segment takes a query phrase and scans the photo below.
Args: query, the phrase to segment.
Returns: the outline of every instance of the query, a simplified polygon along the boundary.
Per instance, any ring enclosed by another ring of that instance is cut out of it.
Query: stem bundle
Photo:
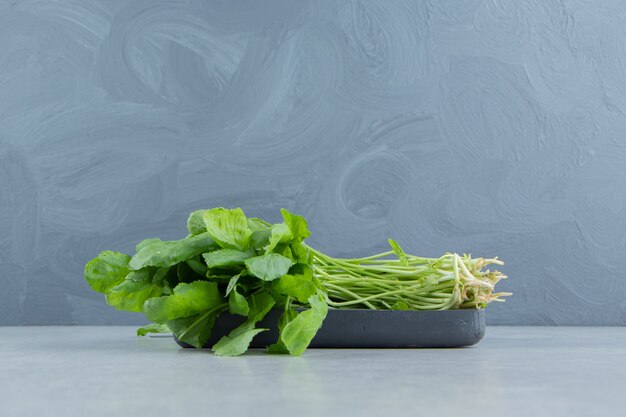
[[[491,264],[504,265],[499,259],[472,258],[466,254],[462,256],[455,253],[447,253],[439,258],[426,258],[405,254],[394,241],[390,241],[394,250],[363,258],[347,259],[330,257],[312,248],[314,274],[326,288],[328,296],[327,303],[334,308],[353,308],[415,310],[441,310],[465,308],[483,308],[491,301],[505,301],[501,298],[511,293],[494,293],[494,287],[498,281],[507,277],[496,270],[492,271],[483,268]]]

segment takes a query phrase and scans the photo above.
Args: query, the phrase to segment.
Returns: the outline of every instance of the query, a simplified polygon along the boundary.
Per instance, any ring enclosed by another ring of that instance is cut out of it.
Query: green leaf
[[[129,271],[128,265],[131,258],[127,255],[122,253],[110,251],[107,250],[102,252],[95,258],[86,264],[84,271],[84,276],[87,282],[92,289],[100,293],[106,293],[112,288],[123,282]]]
[[[296,298],[301,303],[306,303],[309,298],[317,292],[317,288],[313,280],[313,276],[311,268],[308,265],[298,264],[303,266],[299,269],[301,273],[283,275],[280,279],[273,282],[273,288],[280,293],[286,295]]]
[[[250,274],[265,281],[271,281],[279,278],[288,272],[289,268],[293,265],[293,261],[291,259],[275,253],[271,253],[260,256],[252,257],[245,260],[245,264]]]
[[[273,354],[289,354],[289,351],[282,340],[282,334],[285,326],[296,318],[298,314],[297,311],[292,308],[289,308],[283,312],[278,321],[279,339],[277,343],[269,346],[268,345],[267,352]]]
[[[250,309],[248,303],[243,295],[238,292],[237,287],[239,286],[235,286],[234,290],[230,292],[229,299],[229,312],[233,314],[239,314],[237,315],[248,316]]]
[[[408,266],[408,262],[407,257],[405,253],[401,247],[396,241],[392,239],[388,239],[388,241],[393,251],[403,265]]]
[[[176,319],[171,321],[167,322],[167,326],[177,338],[179,340],[189,344],[196,348],[200,349],[204,347],[211,335],[216,317],[227,307],[223,306],[219,308],[214,308],[190,317]]]
[[[268,354],[289,354],[289,350],[283,345],[279,343],[275,343],[268,346],[266,350]]]
[[[261,219],[257,218],[248,218],[248,226],[252,232],[249,245],[256,250],[259,250],[268,245],[271,234],[271,230],[272,224],[268,223]]]
[[[245,259],[255,256],[255,251],[250,248],[244,251],[232,249],[222,249],[203,254],[203,257],[208,268],[222,267],[243,266]]]
[[[138,271],[131,271],[122,283],[110,289],[106,296],[107,303],[117,309],[126,311],[137,312],[141,312],[144,302],[149,299],[162,295],[162,286],[158,283],[153,283],[153,277],[156,271],[156,268],[146,268]]]
[[[161,295],[171,295],[173,292],[171,286],[167,282],[166,280],[163,284],[162,293]]]
[[[196,210],[189,215],[187,222],[187,227],[190,234],[194,236],[207,232],[207,229],[203,218],[204,214],[207,210]]]
[[[321,292],[315,295],[310,297],[308,301],[311,308],[298,314],[292,321],[285,325],[281,335],[281,340],[292,355],[297,356],[301,355],[306,349],[321,326],[327,314],[328,307]]]
[[[300,263],[311,264],[312,262],[312,255],[309,249],[303,244],[299,241],[292,241],[290,244],[292,255],[295,260]]]
[[[410,310],[410,306],[405,302],[400,300],[401,301],[398,301],[391,306],[391,310],[402,310],[400,311]]]
[[[256,323],[262,320],[265,316],[272,308],[275,304],[274,300],[270,294],[266,292],[259,292],[261,293],[252,294],[248,299],[250,310],[248,316],[248,321]]]
[[[279,331],[281,334],[286,325],[292,321],[298,316],[298,312],[295,309],[291,308],[287,308],[289,309],[285,310],[279,319],[278,324]]]
[[[152,323],[147,325],[137,328],[136,333],[138,337],[141,337],[146,335],[149,333],[170,333],[170,329],[165,325]]]
[[[255,324],[261,320],[271,310],[274,305],[274,301],[270,294],[266,293],[258,293],[250,296],[249,299],[250,310],[248,319],[241,325],[229,333],[229,335],[222,337],[213,347],[213,352],[219,356],[234,356],[242,354],[248,349],[250,343],[256,334],[269,329],[256,329]]]
[[[238,274],[233,276],[232,277],[228,283],[225,295],[227,295],[227,297],[234,288],[238,282],[239,278],[241,277],[241,273]]]
[[[161,239],[157,238],[151,238],[149,239],[145,239],[138,243],[135,248],[135,252],[139,252],[144,247],[157,242],[161,242]]]
[[[279,254],[285,257],[293,260],[295,258],[294,257],[291,251],[289,244],[281,243],[276,246],[272,252],[275,253]]]
[[[199,235],[187,237],[181,240],[169,241],[159,241],[147,244],[140,249],[131,259],[129,265],[130,269],[137,270],[149,266],[165,267],[174,265],[205,252],[208,252],[217,248],[215,243],[208,233],[204,233]]]
[[[253,232],[258,231],[262,231],[267,230],[273,225],[259,218],[253,217],[255,218],[248,218],[247,221],[249,229]]]
[[[252,232],[250,242],[250,246],[256,250],[260,250],[265,247],[269,244],[269,240],[271,236],[271,232],[270,228],[265,230],[257,231]]]
[[[244,323],[235,329],[228,335],[221,338],[212,348],[214,353],[219,356],[237,356],[245,353],[254,337],[259,333],[270,329],[255,328],[253,323],[244,322]]]
[[[206,276],[208,269],[206,265],[198,257],[194,257],[185,261],[188,266],[198,275],[202,277]]]
[[[300,241],[310,236],[310,232],[308,229],[307,223],[304,217],[290,213],[290,212],[283,208],[281,209],[281,213],[283,217],[293,236],[293,240],[298,240]]]
[[[156,284],[160,283],[167,278],[170,268],[168,267],[161,267],[163,268],[158,268],[152,278],[152,282]]]
[[[208,210],[202,215],[208,232],[213,239],[223,248],[231,249],[246,250],[249,246],[250,238],[252,233],[249,227],[244,213],[241,208],[232,209],[218,208]]]
[[[181,283],[176,286],[172,295],[149,299],[145,303],[143,307],[143,311],[146,317],[150,320],[157,323],[165,323],[172,320],[184,317],[188,317],[209,309],[213,308],[225,302],[220,294],[216,283],[205,281],[196,281],[191,283]]]
[[[229,281],[232,277],[230,273],[221,273],[220,271],[210,270],[207,273],[206,277],[209,281],[213,281],[219,283],[219,284],[228,283]]]
[[[289,245],[285,245],[285,249],[281,252],[279,253],[282,254],[284,256],[289,258],[290,259],[295,260],[294,256]]]
[[[293,235],[288,225],[284,222],[282,223],[276,224],[271,227],[271,232],[268,245],[264,248],[266,252],[271,252],[281,243],[288,243],[292,238],[293,240]]]

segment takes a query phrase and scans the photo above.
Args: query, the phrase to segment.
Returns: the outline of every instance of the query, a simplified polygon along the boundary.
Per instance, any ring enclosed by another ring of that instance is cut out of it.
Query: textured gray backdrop
[[[622,0],[506,1],[437,0],[427,1],[220,1],[0,0],[0,324],[98,324],[143,322],[142,316],[113,311],[82,281],[83,264],[105,248],[126,251],[144,237],[183,237],[187,212],[203,207],[242,206],[248,213],[277,221],[280,206],[307,216],[314,235],[308,242],[333,255],[362,255],[385,249],[387,236],[394,237],[411,252],[435,257],[448,250],[503,258],[509,279],[499,289],[514,291],[514,298],[487,311],[492,324],[626,324],[624,255],[626,250],[626,3]]]

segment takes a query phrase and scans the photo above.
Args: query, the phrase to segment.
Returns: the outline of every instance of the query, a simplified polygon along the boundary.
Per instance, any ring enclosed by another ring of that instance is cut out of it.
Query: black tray
[[[310,344],[309,348],[406,348],[411,347],[426,348],[471,346],[479,342],[485,334],[485,310],[470,309],[435,311],[408,311],[353,309],[330,309],[322,327]],[[277,322],[282,312],[274,309],[255,327],[271,329],[257,335],[251,343],[250,348],[262,348],[276,342],[278,337]],[[204,346],[208,349],[221,338],[243,322],[245,317],[224,313],[216,321],[211,338]],[[191,346],[175,338],[176,342],[185,349]]]

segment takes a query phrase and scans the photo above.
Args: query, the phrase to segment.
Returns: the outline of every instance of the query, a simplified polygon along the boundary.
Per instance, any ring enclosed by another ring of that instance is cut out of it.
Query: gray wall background
[[[362,255],[385,249],[389,235],[415,254],[438,256],[446,251],[469,252],[477,256],[500,256],[510,277],[499,289],[516,293],[507,303],[490,306],[488,314],[491,324],[626,324],[624,255],[626,247],[626,3],[620,0],[508,1],[449,0],[415,1],[122,1],[70,0],[0,1],[0,324],[117,324],[145,322],[141,316],[108,309],[101,295],[91,292],[81,276],[84,264],[103,249],[130,251],[136,242],[147,237],[177,238],[183,236],[187,212],[202,207],[241,206],[250,214],[277,221],[281,206],[306,216],[314,235],[308,242],[333,255]]]

